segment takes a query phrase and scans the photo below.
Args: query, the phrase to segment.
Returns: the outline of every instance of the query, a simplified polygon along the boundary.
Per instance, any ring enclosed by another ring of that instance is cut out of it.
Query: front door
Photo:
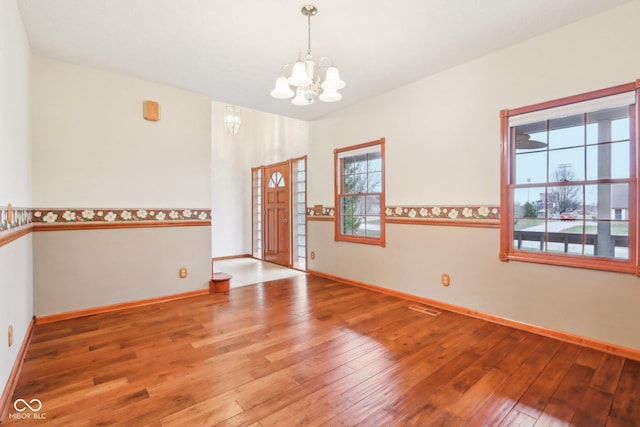
[[[290,195],[290,171],[289,162],[264,167],[263,183],[264,207],[264,260],[286,266],[291,267],[290,242]]]

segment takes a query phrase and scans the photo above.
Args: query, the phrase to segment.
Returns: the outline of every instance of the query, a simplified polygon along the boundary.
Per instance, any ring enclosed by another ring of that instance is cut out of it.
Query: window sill
[[[592,257],[586,259],[581,256],[577,256],[565,255],[557,256],[546,254],[538,254],[520,251],[515,251],[510,253],[501,253],[499,257],[501,261],[516,261],[558,266],[623,273],[640,275],[640,271],[630,260],[615,260],[606,258]]]

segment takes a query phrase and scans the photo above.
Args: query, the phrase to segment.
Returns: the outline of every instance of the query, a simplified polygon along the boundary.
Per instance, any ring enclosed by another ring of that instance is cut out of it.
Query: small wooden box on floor
[[[209,284],[209,289],[210,293],[229,293],[230,279],[233,277],[227,273],[219,272],[213,274],[212,278]]]

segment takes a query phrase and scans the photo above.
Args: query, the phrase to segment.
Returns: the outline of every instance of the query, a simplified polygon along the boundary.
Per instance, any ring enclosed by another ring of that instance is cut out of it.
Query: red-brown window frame
[[[334,149],[334,170],[335,224],[335,240],[340,241],[376,245],[384,247],[386,245],[385,230],[385,183],[385,137],[380,139],[338,149]],[[340,199],[341,193],[340,189],[341,181],[341,167],[339,164],[339,155],[344,152],[357,150],[379,145],[381,153],[381,181],[380,204],[380,237],[372,237],[358,236],[342,234],[340,228],[341,208]]]
[[[640,109],[637,105],[640,97],[640,78],[634,82],[519,108],[500,110],[501,126],[501,200],[500,245],[499,260],[504,261],[513,260],[547,264],[628,273],[632,273],[640,276],[640,261],[638,257],[638,229],[639,210],[638,203],[639,176],[637,168],[640,163],[638,158],[639,148],[638,122],[640,124]],[[509,117],[522,114],[618,94],[635,90],[635,105],[631,108],[632,115],[630,116],[631,128],[630,152],[632,179],[629,185],[629,260],[608,259],[604,258],[567,255],[556,255],[545,253],[536,253],[513,249],[513,204],[511,199],[513,178],[511,165],[515,163],[515,152],[510,145]]]

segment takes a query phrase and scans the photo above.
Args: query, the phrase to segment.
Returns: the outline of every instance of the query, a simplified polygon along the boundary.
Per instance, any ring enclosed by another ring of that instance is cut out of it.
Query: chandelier
[[[336,102],[343,98],[338,91],[347,85],[340,78],[338,69],[332,65],[330,58],[324,56],[316,63],[311,54],[311,16],[317,15],[318,9],[312,5],[302,6],[301,13],[307,17],[308,23],[308,41],[307,54],[302,59],[301,55],[293,65],[287,64],[283,67],[280,76],[276,79],[275,89],[271,91],[272,97],[280,99],[288,99],[293,97],[292,104],[302,106],[312,104],[316,97],[325,102]],[[325,67],[324,80],[320,79],[320,71]],[[291,73],[289,77],[283,74],[291,67]]]

